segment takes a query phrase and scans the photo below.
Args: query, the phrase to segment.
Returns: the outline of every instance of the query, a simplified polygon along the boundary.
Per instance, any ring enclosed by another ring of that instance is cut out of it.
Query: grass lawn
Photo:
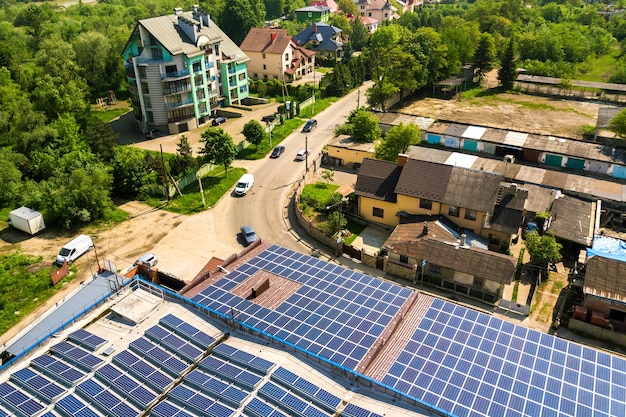
[[[327,98],[315,99],[315,115],[317,115],[339,99],[338,97],[329,97]],[[313,107],[314,106],[310,105],[300,111],[299,117],[304,118],[310,118],[314,116],[312,113]]]
[[[229,167],[227,177],[222,166],[211,172],[210,174],[202,178],[202,185],[206,206],[202,202],[202,197],[200,194],[199,184],[195,182],[182,190],[183,195],[181,196],[177,193],[173,196],[169,204],[162,198],[151,197],[145,200],[146,204],[176,213],[189,214],[203,211],[207,208],[215,205],[224,195],[228,193],[233,186],[238,180],[247,170],[243,168],[237,168]]]
[[[345,238],[344,239],[344,244],[347,245],[351,245],[358,236],[366,227],[365,225],[358,224],[350,222],[347,223],[346,229],[350,231],[352,233],[349,237]]]
[[[314,184],[309,184],[305,186],[302,192],[301,197],[307,199],[311,199],[320,202],[324,202],[328,200],[336,191],[339,187],[338,185],[330,184],[328,183],[318,182]]]
[[[113,109],[106,110],[94,109],[93,114],[98,118],[107,123],[108,123],[125,114],[133,110],[129,108],[111,108]]]
[[[249,145],[237,154],[237,158],[247,160],[255,160],[264,158],[271,150],[281,142],[290,134],[301,127],[305,123],[301,118],[287,119],[282,125],[276,125],[272,130],[272,145],[270,146],[268,133],[266,134],[262,141],[258,146],[258,150],[255,145]]]
[[[607,82],[610,76],[619,65],[619,61],[621,52],[619,47],[614,47],[609,53],[601,56],[591,61],[579,64],[578,68],[579,74],[575,77],[577,80],[581,80],[599,82]]]

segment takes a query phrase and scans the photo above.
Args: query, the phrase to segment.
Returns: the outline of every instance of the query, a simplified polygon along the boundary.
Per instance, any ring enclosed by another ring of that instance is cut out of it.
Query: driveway
[[[182,133],[164,136],[153,139],[145,139],[144,135],[138,128],[132,112],[127,113],[111,123],[112,128],[119,136],[118,143],[124,145],[131,145],[144,150],[158,151],[162,150],[167,153],[175,154],[177,150],[177,145],[182,135],[186,136],[192,148],[193,153],[196,157],[200,146],[199,142],[202,134],[211,125],[210,121],[202,126],[194,130]],[[233,112],[239,113],[243,116],[239,118],[230,117],[226,123],[218,126],[231,135],[236,145],[245,139],[242,132],[245,124],[251,120],[256,120],[265,125],[261,120],[263,116],[274,113],[279,105],[279,103],[272,102],[267,104],[249,106],[253,111],[242,110],[229,107],[224,109]]]

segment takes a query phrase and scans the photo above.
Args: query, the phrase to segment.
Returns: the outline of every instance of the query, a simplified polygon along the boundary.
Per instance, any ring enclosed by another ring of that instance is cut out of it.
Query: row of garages
[[[432,145],[438,145],[469,152],[473,152],[502,157],[510,155],[518,162],[523,161],[552,168],[559,168],[574,171],[585,171],[610,176],[614,178],[626,179],[626,156],[623,151],[606,145],[550,136],[454,123],[434,122],[429,126],[422,129],[425,141]]]

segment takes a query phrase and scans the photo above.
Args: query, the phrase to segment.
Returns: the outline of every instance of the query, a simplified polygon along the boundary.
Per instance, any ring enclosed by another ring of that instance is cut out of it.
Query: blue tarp
[[[592,248],[587,249],[587,257],[600,256],[624,262],[626,262],[626,242],[615,238],[604,236],[595,236]]]

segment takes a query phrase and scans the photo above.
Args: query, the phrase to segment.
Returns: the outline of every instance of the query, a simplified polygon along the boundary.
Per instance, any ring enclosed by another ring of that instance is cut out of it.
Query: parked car
[[[140,263],[149,267],[153,267],[157,265],[158,261],[158,258],[156,254],[152,253],[146,253],[140,257],[134,262],[133,266],[140,264]]]
[[[317,120],[315,119],[309,119],[305,124],[302,131],[306,133],[309,132],[317,126]]]
[[[295,160],[300,161],[302,161],[306,159],[306,155],[308,154],[308,150],[304,149],[301,149],[297,154],[295,158]]]
[[[270,158],[277,158],[284,152],[285,148],[284,146],[279,146],[275,147],[270,156]]]
[[[256,241],[258,238],[253,228],[249,225],[245,225],[240,227],[241,234],[244,239],[246,243],[246,245],[248,245]]]
[[[148,130],[145,134],[146,139],[153,139],[162,136],[162,134],[161,130],[157,129],[150,129],[152,130]]]
[[[251,174],[244,174],[239,180],[236,185],[235,190],[235,194],[241,196],[245,195],[251,188],[254,182],[254,176]]]
[[[227,118],[225,117],[215,117],[217,118],[213,119],[212,124],[213,126],[217,126],[226,122],[227,120]]]

